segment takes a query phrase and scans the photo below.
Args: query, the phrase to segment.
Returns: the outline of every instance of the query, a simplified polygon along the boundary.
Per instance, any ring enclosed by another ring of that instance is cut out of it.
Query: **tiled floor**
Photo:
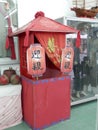
[[[94,101],[92,101],[84,104],[73,106],[71,109],[71,118],[69,120],[63,121],[57,124],[52,126],[45,129],[43,130],[96,130],[96,112],[97,104],[96,100]],[[5,130],[31,130],[24,122],[22,123],[21,124],[11,128]]]

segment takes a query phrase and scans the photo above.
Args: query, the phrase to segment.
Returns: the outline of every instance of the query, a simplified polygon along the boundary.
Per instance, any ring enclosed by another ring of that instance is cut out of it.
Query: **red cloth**
[[[11,59],[16,59],[16,57],[14,45],[14,41],[13,37],[9,37],[10,33],[12,33],[12,28],[10,27],[8,27],[8,34],[6,38],[5,48],[8,49],[10,48],[11,50]]]
[[[30,127],[36,129],[42,129],[47,126],[54,124],[52,123],[57,123],[60,121],[65,120],[69,118],[70,118],[70,77],[64,76],[56,78],[45,79],[41,80],[34,80],[36,81],[30,80],[30,79],[23,76],[22,75],[23,94],[22,92],[23,105],[23,109],[24,119]]]
[[[43,33],[38,32],[36,33],[35,34],[36,38],[38,39],[40,43],[45,49],[46,53],[49,58],[53,63],[56,67],[60,69],[61,57],[62,50],[65,46],[65,34],[63,33],[54,33],[56,32],[52,33],[54,32],[49,33],[51,32]]]
[[[16,59],[15,50],[14,46],[14,42],[13,37],[11,37],[7,36],[6,39],[5,48],[8,49],[10,48],[11,50],[11,57],[10,55],[11,59]]]
[[[77,34],[76,45],[77,48],[79,48],[81,43],[80,32],[80,30]]]
[[[9,39],[7,35],[6,40],[5,48],[8,49],[9,49],[10,45],[9,43]]]

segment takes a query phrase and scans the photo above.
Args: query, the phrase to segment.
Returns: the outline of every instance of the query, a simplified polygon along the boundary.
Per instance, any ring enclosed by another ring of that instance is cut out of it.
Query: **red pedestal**
[[[60,121],[68,119],[70,116],[70,77],[66,76],[68,77],[63,76],[61,77],[47,79],[39,80],[34,81],[25,77],[22,76],[23,94],[23,111],[24,119],[29,126],[35,130],[39,130],[41,129],[49,126],[59,122]]]

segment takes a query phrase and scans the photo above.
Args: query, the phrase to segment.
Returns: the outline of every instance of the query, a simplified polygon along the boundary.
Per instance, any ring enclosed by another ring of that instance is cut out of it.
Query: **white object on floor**
[[[71,97],[71,100],[74,101],[75,101],[75,99],[72,95]]]
[[[77,91],[76,93],[76,97],[79,98],[80,98],[80,91]]]
[[[85,97],[86,96],[88,95],[83,91],[81,91],[81,95],[82,93]]]
[[[0,130],[3,130],[10,127],[14,126],[22,122],[22,115],[21,100],[21,91],[22,87],[21,84],[16,85],[12,85],[10,84],[8,85],[4,85],[0,86]]]
[[[88,86],[88,92],[92,92],[92,88],[90,83]]]

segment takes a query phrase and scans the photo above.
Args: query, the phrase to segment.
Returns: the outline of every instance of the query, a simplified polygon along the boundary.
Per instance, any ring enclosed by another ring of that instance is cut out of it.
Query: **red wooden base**
[[[36,129],[37,130],[47,127],[62,120],[65,120],[69,118],[70,116],[70,77],[66,76],[59,77],[55,78],[51,78],[47,79],[39,80],[34,81],[25,77],[22,76],[23,94],[23,111],[24,119],[28,125],[32,128]]]

